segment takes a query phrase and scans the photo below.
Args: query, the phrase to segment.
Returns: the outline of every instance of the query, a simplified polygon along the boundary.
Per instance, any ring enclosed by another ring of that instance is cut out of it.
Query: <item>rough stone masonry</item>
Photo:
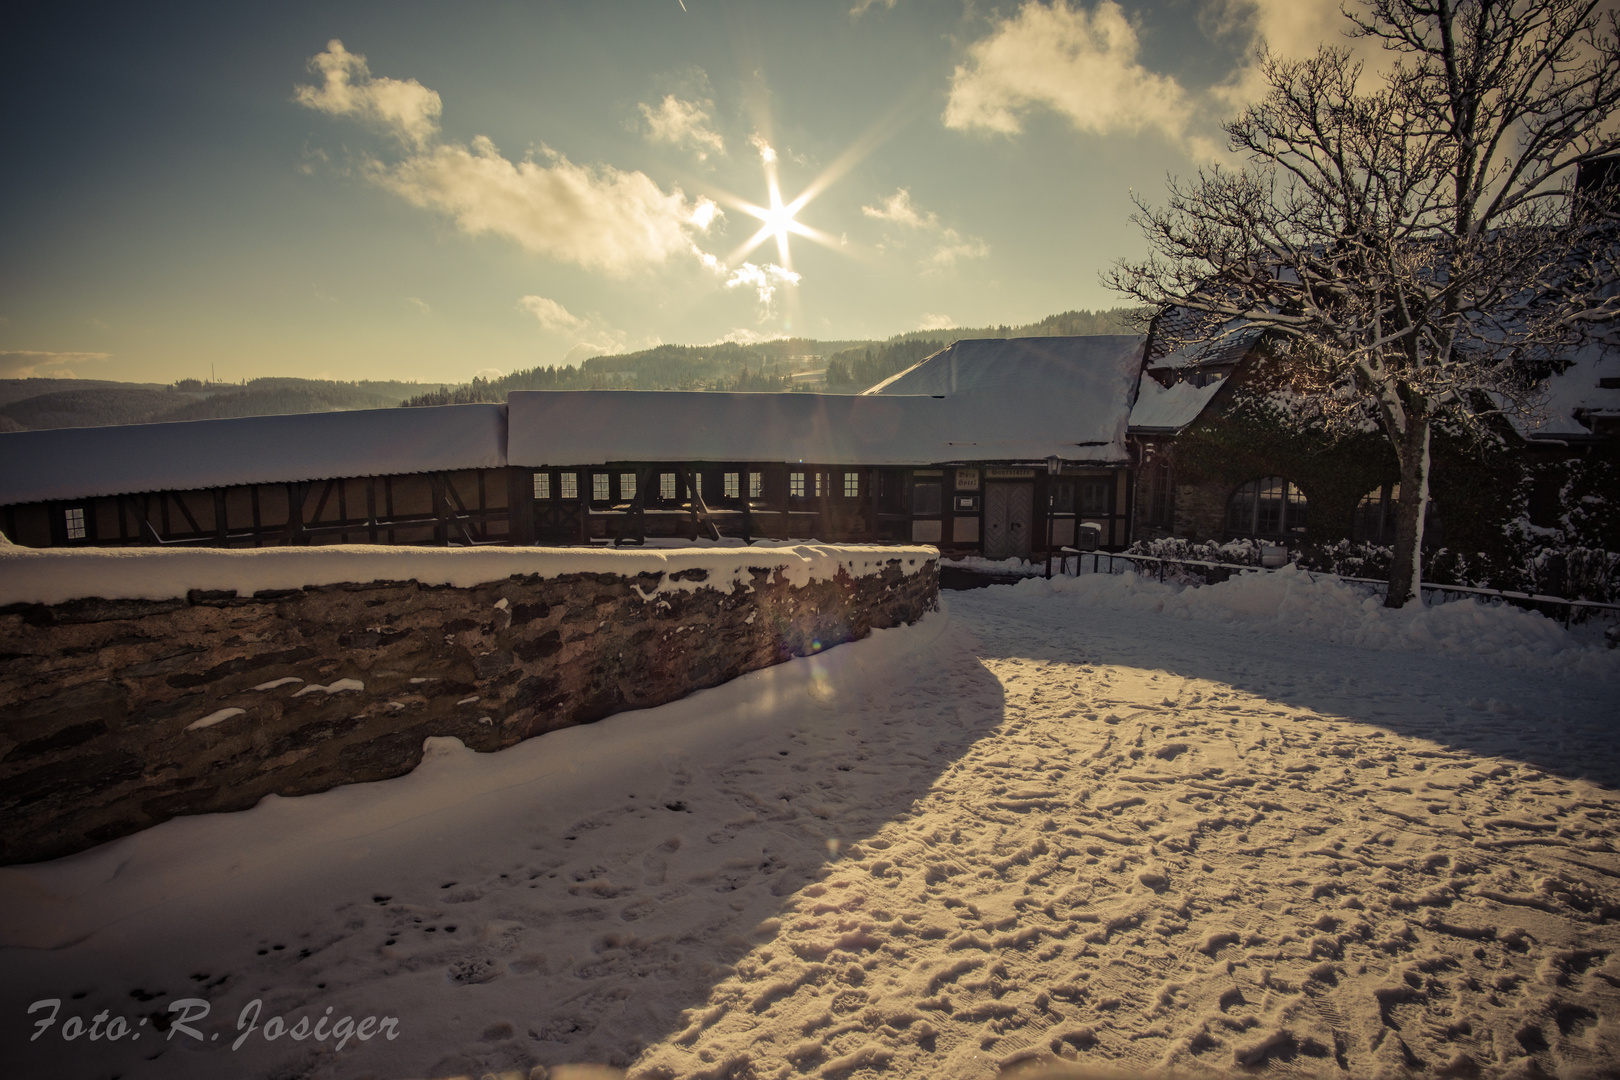
[[[558,728],[592,722],[615,712],[658,705],[756,669],[918,619],[939,603],[934,559],[893,560],[880,573],[791,584],[766,567],[749,569],[752,582],[657,591],[664,573],[523,575],[466,588],[395,581],[318,585],[239,596],[233,591],[197,591],[173,600],[81,600],[0,607],[0,864],[67,855],[180,815],[244,809],[268,794],[300,795],[403,774],[419,763],[426,736],[453,736],[479,751],[492,751]],[[703,582],[708,570],[671,570],[674,581]]]

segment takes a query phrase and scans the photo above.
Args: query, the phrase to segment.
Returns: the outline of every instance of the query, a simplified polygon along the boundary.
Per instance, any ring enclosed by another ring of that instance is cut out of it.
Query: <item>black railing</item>
[[[1126,569],[1140,569],[1143,564],[1157,566],[1157,580],[1164,581],[1167,566],[1221,571],[1218,581],[1228,580],[1233,572],[1271,573],[1281,568],[1170,557],[1100,552],[1081,552],[1072,548],[1060,548],[1060,572],[1065,576],[1081,576],[1085,571],[1084,563],[1090,560],[1092,573],[1122,573]],[[1534,611],[1547,607],[1562,610],[1565,628],[1569,626],[1576,611],[1620,611],[1620,604],[1469,586],[1424,583],[1419,586],[1424,595],[1446,595],[1465,596],[1507,603]],[[1338,580],[1368,587],[1375,592],[1387,592],[1388,583],[1383,580],[1324,574]],[[1205,573],[1201,584],[1211,584],[1213,575]],[[1068,573],[1072,562],[1074,574]],[[1304,571],[1308,576],[1316,572]]]

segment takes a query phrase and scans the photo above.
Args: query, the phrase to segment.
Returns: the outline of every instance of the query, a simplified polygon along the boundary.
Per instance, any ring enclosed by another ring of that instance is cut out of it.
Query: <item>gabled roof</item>
[[[1134,434],[1177,434],[1196,419],[1219,390],[1227,383],[1223,380],[1211,382],[1201,387],[1189,382],[1178,382],[1167,389],[1146,371],[1141,377],[1140,389],[1129,419],[1129,431]]]
[[[495,403],[216,419],[96,428],[73,428],[0,434],[0,505],[166,490],[191,490],[252,483],[287,482],[494,467],[506,465],[506,408]]]
[[[1074,462],[1119,463],[1129,460],[1123,437],[1140,367],[1141,338],[1133,336],[972,340],[958,342],[859,396],[650,391],[515,391],[510,397],[510,463],[528,467],[620,461],[717,462],[782,461],[834,465],[904,465],[986,460],[1032,462],[1054,456]]]
[[[1515,428],[1525,439],[1560,441],[1588,439],[1594,436],[1588,421],[1592,418],[1620,418],[1620,347],[1597,339],[1578,349],[1571,366],[1546,380],[1544,396],[1534,417],[1510,416]]]
[[[872,398],[926,393],[951,403],[949,437],[957,458],[1040,460],[1053,455],[1065,460],[1116,463],[1128,460],[1125,438],[1129,414],[1137,393],[1144,338],[1136,335],[961,340],[865,393]]]

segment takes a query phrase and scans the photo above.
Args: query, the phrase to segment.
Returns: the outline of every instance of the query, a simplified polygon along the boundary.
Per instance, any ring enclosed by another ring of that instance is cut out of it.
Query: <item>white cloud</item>
[[[732,271],[731,277],[724,283],[727,288],[750,287],[755,288],[760,303],[768,312],[775,298],[776,289],[783,285],[797,285],[802,278],[799,274],[773,263],[759,266],[749,262],[745,262]]]
[[[469,235],[491,233],[513,240],[530,251],[615,275],[667,261],[672,256],[697,252],[688,230],[703,231],[720,213],[705,197],[689,203],[678,188],[667,194],[642,172],[625,172],[606,165],[591,167],[576,165],[562,155],[543,148],[544,161],[505,159],[490,139],[479,136],[469,146],[442,144],[391,166],[373,165],[374,181],[418,206],[446,213]]]
[[[685,101],[669,93],[656,108],[645,103],[639,103],[638,107],[647,124],[646,136],[650,142],[661,142],[691,150],[700,161],[706,160],[709,153],[723,154],[725,150],[724,141],[721,135],[709,126],[713,104],[709,101],[697,102]]]
[[[759,153],[763,162],[769,164],[777,160],[777,152],[761,134],[757,132],[751,134],[748,141]]]
[[[1249,59],[1221,84],[1211,89],[1214,95],[1231,108],[1241,108],[1258,100],[1268,89],[1258,64],[1257,51],[1262,41],[1271,52],[1287,58],[1304,58],[1313,55],[1322,43],[1346,48],[1375,75],[1388,71],[1394,57],[1368,38],[1354,39],[1345,36],[1350,24],[1334,0],[1211,0],[1210,14],[1214,19],[1216,33],[1247,35]]]
[[[1155,130],[1179,140],[1193,113],[1187,94],[1174,78],[1149,71],[1138,60],[1140,46],[1137,34],[1117,2],[1102,0],[1091,13],[1059,0],[1051,6],[1028,0],[1017,14],[997,24],[990,36],[969,47],[968,63],[956,67],[944,116],[946,127],[1014,134],[1022,130],[1022,113],[1044,107],[1065,116],[1078,130],[1098,134]]]
[[[958,326],[957,321],[950,316],[945,314],[925,313],[919,323],[917,329],[927,331],[931,330],[950,329]]]
[[[429,314],[432,310],[431,306],[421,298],[412,296],[405,299],[406,304],[421,314]]]
[[[35,377],[72,379],[79,377],[65,365],[102,362],[110,359],[112,354],[100,352],[66,352],[31,350],[0,350],[0,377],[11,378],[26,378]]]
[[[858,0],[849,11],[850,16],[857,18],[874,7],[882,6],[886,10],[891,10],[896,6],[897,0]]]
[[[988,245],[978,240],[957,241],[952,230],[951,237],[937,248],[927,260],[927,264],[934,269],[944,269],[952,266],[961,261],[987,257],[989,253]]]
[[[492,368],[482,368],[474,371],[474,377],[489,379],[498,379],[503,377],[506,373],[500,369]]]
[[[938,245],[922,262],[924,270],[943,270],[963,260],[987,257],[990,248],[978,238],[964,238],[956,229],[944,226],[935,212],[921,210],[911,200],[909,189],[901,188],[876,206],[862,205],[862,211],[866,216],[929,234]]]
[[[299,87],[297,101],[310,108],[384,123],[414,149],[398,163],[368,162],[365,173],[375,182],[420,207],[446,213],[468,235],[496,234],[542,255],[622,277],[634,269],[660,264],[677,255],[691,255],[710,268],[717,260],[696,248],[691,234],[704,232],[722,213],[705,197],[689,202],[678,187],[667,193],[641,171],[625,172],[606,165],[584,167],[547,148],[519,162],[506,159],[489,138],[478,136],[467,145],[436,141],[439,95],[415,82],[370,77],[363,57],[349,53],[335,39],[310,65],[327,75],[324,87]]]
[[[422,147],[436,134],[442,105],[439,95],[413,79],[401,80],[371,76],[364,56],[348,52],[339,39],[328,42],[327,50],[310,59],[308,69],[325,77],[321,86],[299,86],[295,88],[295,101],[308,107],[334,115],[354,116],[380,126],[408,144]]]
[[[862,210],[864,215],[893,223],[921,229],[931,229],[938,227],[938,216],[932,212],[921,214],[911,201],[909,189],[900,188],[876,207],[863,205]]]
[[[619,352],[623,349],[622,339],[610,339],[598,342],[581,341],[569,349],[565,354],[562,361],[564,366],[578,366],[582,361],[591,357]]]
[[[525,295],[519,301],[519,307],[529,312],[548,330],[561,331],[578,330],[587,321],[574,315],[561,304],[554,300],[536,295]]]

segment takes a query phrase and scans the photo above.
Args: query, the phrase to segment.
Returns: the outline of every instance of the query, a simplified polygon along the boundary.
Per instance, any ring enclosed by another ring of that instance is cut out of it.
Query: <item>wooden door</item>
[[[983,515],[983,552],[985,557],[994,559],[1027,558],[1031,555],[1031,539],[1033,516],[1033,485],[1021,483],[986,483],[984,490]]]

